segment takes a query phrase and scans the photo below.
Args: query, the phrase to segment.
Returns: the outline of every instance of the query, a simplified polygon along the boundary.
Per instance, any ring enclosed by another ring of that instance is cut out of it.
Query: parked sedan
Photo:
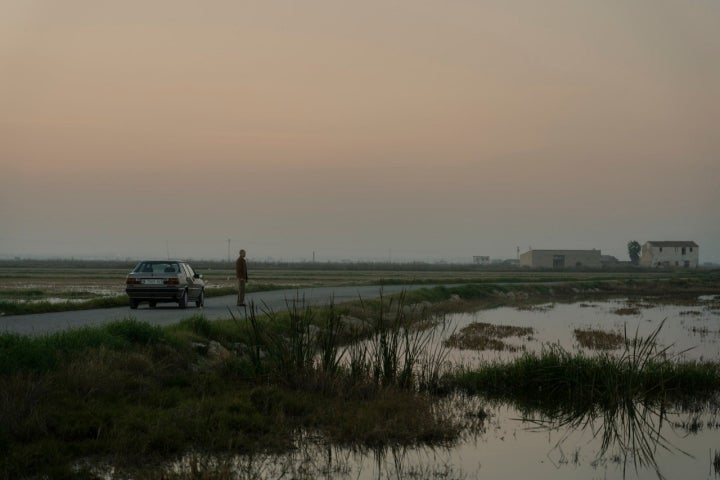
[[[178,303],[179,307],[185,309],[189,301],[194,301],[197,307],[204,306],[204,292],[205,284],[202,275],[196,273],[188,263],[180,261],[162,260],[144,260],[137,264],[133,271],[129,273],[126,279],[126,292],[129,298],[130,309],[136,309],[141,302],[147,301],[151,308],[162,302],[173,302]]]

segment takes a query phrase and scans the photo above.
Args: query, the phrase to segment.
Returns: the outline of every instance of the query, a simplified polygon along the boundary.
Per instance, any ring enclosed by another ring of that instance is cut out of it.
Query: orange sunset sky
[[[515,259],[517,248],[595,248],[626,261],[628,240],[695,240],[700,246],[700,262],[720,261],[720,2],[715,0],[663,1],[405,0],[364,1],[0,0],[0,256],[225,258],[244,246],[252,259],[319,260],[428,260],[471,261],[473,254]]]

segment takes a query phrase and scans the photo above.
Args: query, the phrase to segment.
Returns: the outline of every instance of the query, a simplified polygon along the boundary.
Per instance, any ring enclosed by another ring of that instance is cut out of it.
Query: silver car
[[[139,262],[126,279],[126,292],[129,298],[130,309],[136,309],[141,302],[147,301],[151,309],[161,302],[171,302],[178,303],[179,307],[183,309],[187,307],[189,301],[194,301],[196,306],[200,307],[204,305],[204,293],[205,283],[202,275],[196,273],[187,262],[173,260],[146,260]]]

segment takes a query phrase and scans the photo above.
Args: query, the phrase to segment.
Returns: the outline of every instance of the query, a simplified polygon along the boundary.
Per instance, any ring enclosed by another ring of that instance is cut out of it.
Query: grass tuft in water
[[[619,333],[613,332],[606,332],[601,330],[591,329],[575,329],[573,332],[576,339],[581,346],[593,350],[613,350],[622,347],[625,343],[625,337]]]
[[[526,353],[521,357],[508,363],[494,363],[475,370],[466,370],[450,376],[447,380],[449,386],[471,393],[481,393],[492,398],[527,401],[527,405],[548,406],[606,404],[665,398],[680,398],[689,394],[697,396],[708,395],[720,390],[720,365],[713,363],[683,362],[668,354],[669,347],[660,348],[656,342],[662,324],[646,338],[639,337],[637,333],[630,339],[625,332],[625,348],[620,355],[605,354],[590,356],[580,353],[571,353],[557,345],[546,346],[540,353]]]

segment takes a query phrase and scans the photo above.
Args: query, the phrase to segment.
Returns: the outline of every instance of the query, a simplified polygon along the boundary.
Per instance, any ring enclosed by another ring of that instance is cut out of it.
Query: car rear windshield
[[[167,273],[176,273],[180,272],[180,267],[177,262],[157,261],[148,261],[139,263],[133,271],[133,273],[150,273],[154,274]]]

